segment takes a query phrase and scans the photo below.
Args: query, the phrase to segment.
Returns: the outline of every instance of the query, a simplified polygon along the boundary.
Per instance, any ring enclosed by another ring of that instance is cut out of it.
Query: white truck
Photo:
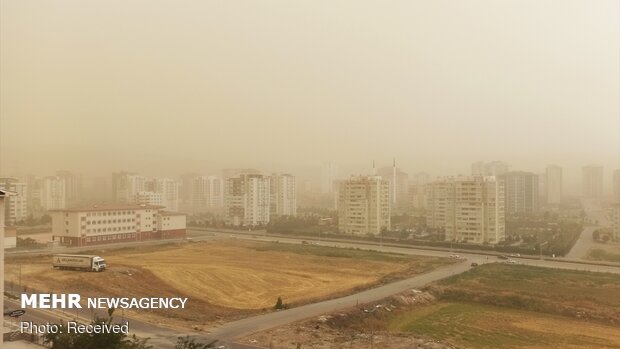
[[[81,255],[61,254],[53,255],[53,267],[57,269],[72,270],[80,270],[98,272],[102,271],[106,269],[106,263],[104,259],[98,256],[94,255]]]

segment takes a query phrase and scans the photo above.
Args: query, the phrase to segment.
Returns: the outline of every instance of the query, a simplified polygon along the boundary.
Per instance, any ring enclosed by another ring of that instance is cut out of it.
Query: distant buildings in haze
[[[589,165],[582,167],[582,196],[586,198],[601,198],[603,195],[603,182],[604,178],[602,166]]]
[[[550,205],[557,205],[561,204],[562,200],[563,192],[563,174],[562,167],[555,165],[550,165],[546,167],[545,175],[546,203]]]
[[[500,161],[494,161],[486,163],[479,161],[471,165],[471,175],[476,176],[497,176],[502,175],[509,171],[509,166],[507,163]]]

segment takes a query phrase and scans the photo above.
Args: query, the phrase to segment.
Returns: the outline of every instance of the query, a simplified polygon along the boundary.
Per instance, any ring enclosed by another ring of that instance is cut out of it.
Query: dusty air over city
[[[60,1],[0,0],[0,264],[3,319],[1,349],[114,349],[302,349],[369,348],[398,349],[620,349],[620,2],[616,0],[545,0],[245,1]]]

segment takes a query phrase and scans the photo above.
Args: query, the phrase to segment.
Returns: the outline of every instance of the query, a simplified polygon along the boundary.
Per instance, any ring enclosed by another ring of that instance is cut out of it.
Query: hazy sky
[[[0,151],[2,172],[50,172],[62,168],[86,172],[124,169],[169,174],[232,167],[286,168],[319,165],[328,160],[347,165],[390,164],[393,156],[407,172],[426,170],[434,174],[467,173],[473,160],[505,160],[516,169],[540,171],[547,163],[557,163],[577,174],[582,164],[595,163],[618,168],[620,125],[620,0],[568,0],[250,1],[51,1],[1,0],[1,108]]]

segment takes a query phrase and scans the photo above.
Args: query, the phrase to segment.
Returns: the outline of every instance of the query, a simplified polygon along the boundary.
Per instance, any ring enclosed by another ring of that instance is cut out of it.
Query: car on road
[[[478,263],[474,262],[472,264],[471,262],[471,267],[475,267],[479,265]]]
[[[300,243],[303,245],[308,245],[309,244],[307,240],[306,242],[305,240]]]
[[[504,262],[507,264],[518,264],[517,261],[516,261],[512,259],[509,259]]]
[[[509,259],[509,257],[505,255],[501,255],[497,257],[500,259],[507,260]]]
[[[451,254],[449,257],[449,258],[458,259],[460,258],[460,256],[456,254]]]

